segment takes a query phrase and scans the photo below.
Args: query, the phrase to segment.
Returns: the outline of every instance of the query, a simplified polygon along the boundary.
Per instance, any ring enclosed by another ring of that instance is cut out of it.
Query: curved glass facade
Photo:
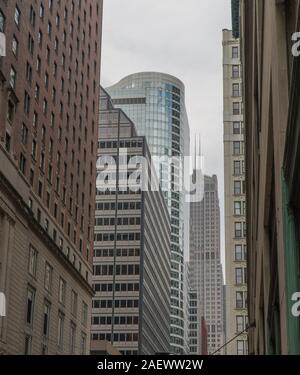
[[[171,277],[171,343],[172,351],[179,354],[184,354],[184,344],[185,316],[185,310],[183,294],[184,272],[184,212],[185,208],[183,182],[183,164],[169,163],[172,157],[182,157],[189,154],[189,127],[185,105],[185,88],[182,82],[173,76],[160,73],[149,72],[130,75],[111,87],[107,88],[115,106],[123,109],[124,111],[135,124],[139,135],[146,136],[151,155],[160,159],[155,165],[163,193],[168,206],[171,219],[172,230],[171,239],[172,268]]]

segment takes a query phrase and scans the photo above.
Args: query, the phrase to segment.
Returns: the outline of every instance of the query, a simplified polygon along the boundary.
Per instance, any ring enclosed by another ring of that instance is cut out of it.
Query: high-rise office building
[[[294,32],[299,30],[299,17],[300,5],[298,1],[277,1],[241,0],[241,37],[245,109],[246,158],[248,274],[249,322],[251,326],[249,330],[249,353],[261,355],[267,354],[300,355],[300,321],[299,317],[300,265],[299,259],[300,198],[299,194],[300,178],[299,168],[300,162],[300,120],[299,106],[300,85],[299,36]]]
[[[171,349],[173,353],[183,354],[185,350],[185,336],[184,332],[187,328],[187,320],[184,316],[184,245],[188,246],[184,242],[184,227],[188,227],[188,215],[184,215],[188,207],[184,204],[183,177],[184,179],[183,167],[176,162],[170,163],[170,158],[181,158],[189,153],[189,127],[185,105],[185,88],[182,82],[176,78],[167,74],[148,72],[134,74],[126,77],[116,84],[107,89],[113,100],[115,106],[123,109],[136,126],[138,135],[146,137],[152,157],[159,157],[161,161],[156,161],[155,165],[163,193],[168,206],[171,219],[171,249],[172,255],[171,264],[172,268],[171,277]]]
[[[204,176],[204,194],[203,199],[199,202],[194,202],[190,203],[190,281],[191,291],[197,295],[197,308],[201,310],[197,317],[200,323],[203,317],[207,325],[208,333],[207,343],[209,355],[218,350],[224,343],[223,297],[223,275],[220,250],[220,213],[218,193],[218,185],[217,176]],[[222,350],[215,354],[223,354]]]
[[[223,29],[223,68],[224,112],[224,175],[225,181],[224,185],[225,195],[225,245],[226,267],[226,341],[229,341],[247,328],[248,322],[247,299],[247,260],[246,241],[245,166],[244,133],[242,87],[242,69],[240,51],[240,40],[233,37],[232,31]],[[247,336],[247,331],[225,346],[228,355],[243,355],[248,353]]]
[[[137,168],[137,163],[143,165],[143,172],[151,167],[151,157],[145,137],[138,136],[134,124],[121,109],[115,109],[108,94],[101,89],[100,118],[98,152],[98,158],[112,157],[117,163],[116,168],[112,165],[104,172],[111,176],[112,190],[97,189],[95,228],[94,272],[93,283],[96,294],[93,301],[92,332],[92,340],[108,341],[124,355],[140,354],[170,353],[170,267],[171,258],[170,251],[170,220],[167,207],[154,169],[153,176],[157,190],[147,189],[138,189],[134,191],[127,186],[124,189],[124,182],[130,181]],[[100,174],[106,167],[105,163],[98,165]],[[145,163],[138,159],[144,157]],[[126,148],[126,155],[122,154]]]
[[[90,313],[92,301],[92,268],[96,157],[98,117],[102,8],[102,0],[66,1],[0,0],[0,31],[6,35],[6,56],[0,57],[0,278],[0,289],[6,296],[6,317],[0,318],[0,352],[8,354],[89,354]]]

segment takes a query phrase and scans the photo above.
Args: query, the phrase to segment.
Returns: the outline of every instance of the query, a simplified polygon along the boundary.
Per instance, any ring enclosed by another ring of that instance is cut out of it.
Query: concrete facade
[[[7,354],[88,354],[92,294],[92,268],[96,149],[95,134],[97,135],[102,13],[102,1],[10,1],[0,0],[0,26],[6,37],[6,56],[0,58],[0,288],[6,297],[6,317],[0,318],[0,352]]]
[[[244,133],[242,89],[242,70],[239,39],[235,39],[230,30],[223,30],[223,57],[224,125],[224,173],[225,179],[224,183],[225,201],[225,249],[226,271],[226,341],[229,341],[247,328],[248,323],[247,296],[247,268],[246,229],[245,162]],[[238,337],[226,346],[226,354],[231,355],[246,355],[248,351],[247,332]]]

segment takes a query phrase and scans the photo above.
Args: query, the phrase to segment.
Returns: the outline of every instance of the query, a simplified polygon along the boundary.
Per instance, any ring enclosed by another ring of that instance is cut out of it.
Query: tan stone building
[[[224,164],[225,216],[225,239],[226,273],[226,341],[229,341],[245,330],[248,324],[247,295],[246,228],[245,179],[244,131],[243,114],[242,83],[242,69],[240,55],[240,40],[233,37],[232,31],[223,29],[223,79],[224,101]],[[247,333],[245,332],[226,346],[226,354],[231,355],[244,355],[248,353]]]
[[[6,297],[6,316],[0,318],[0,353],[9,354],[89,354],[90,330],[90,314],[93,291],[91,285],[92,271],[93,235],[99,91],[102,11],[102,1],[42,1],[0,0],[0,31],[6,36],[6,55],[0,58],[0,290]]]
[[[295,293],[300,291],[299,272],[300,268],[299,255],[299,107],[299,57],[292,55],[292,34],[299,30],[299,1],[253,0],[243,0],[241,4],[241,17],[242,23],[241,34],[245,108],[246,150],[247,212],[248,280],[249,322],[255,326],[249,330],[249,353],[254,354],[300,354],[300,326],[299,319],[293,308]]]

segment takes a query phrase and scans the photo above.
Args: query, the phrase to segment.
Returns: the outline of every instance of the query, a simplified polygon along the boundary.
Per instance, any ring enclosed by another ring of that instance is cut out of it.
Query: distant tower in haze
[[[197,305],[200,310],[198,317],[199,323],[203,317],[207,325],[208,333],[208,354],[211,354],[218,349],[224,344],[224,327],[223,304],[223,274],[221,262],[220,245],[220,213],[218,193],[218,183],[217,176],[204,176],[204,198],[199,202],[194,202],[190,204],[190,286],[194,294],[197,294]]]

